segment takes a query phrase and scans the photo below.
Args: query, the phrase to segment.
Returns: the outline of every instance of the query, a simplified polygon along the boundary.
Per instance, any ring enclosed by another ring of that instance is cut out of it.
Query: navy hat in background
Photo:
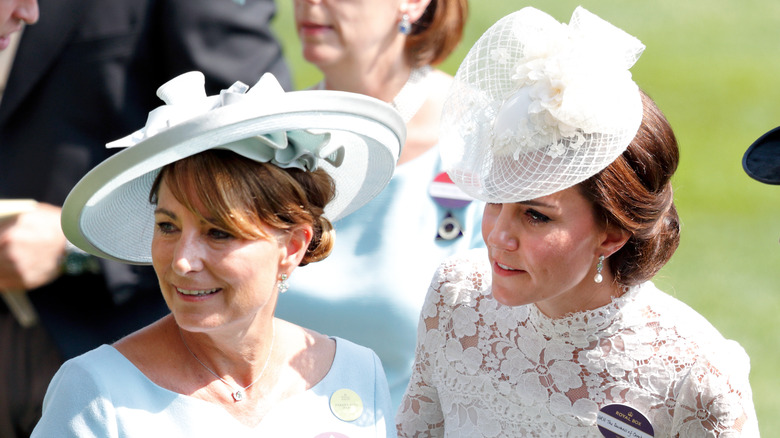
[[[763,183],[776,185],[780,185],[780,127],[777,127],[764,134],[751,145],[744,154],[742,162],[745,172],[752,178]]]

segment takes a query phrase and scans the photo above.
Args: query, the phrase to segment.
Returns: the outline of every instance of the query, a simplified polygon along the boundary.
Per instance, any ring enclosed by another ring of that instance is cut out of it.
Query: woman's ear
[[[280,270],[290,272],[299,265],[305,255],[313,236],[313,228],[309,225],[300,225],[284,233],[280,240],[280,245],[282,249],[280,264]]]
[[[405,14],[409,15],[410,22],[414,23],[420,19],[423,15],[432,0],[404,0],[400,6],[400,11],[399,11],[401,15]]]
[[[620,227],[609,224],[607,224],[603,232],[603,237],[600,243],[598,254],[608,257],[615,253],[623,247],[631,236],[630,232]]]

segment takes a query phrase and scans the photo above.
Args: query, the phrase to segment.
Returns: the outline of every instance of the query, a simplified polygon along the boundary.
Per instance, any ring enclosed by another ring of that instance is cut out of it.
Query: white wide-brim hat
[[[472,197],[488,202],[505,203],[525,201],[554,193],[580,183],[603,169],[623,153],[638,131],[643,113],[640,91],[628,71],[645,49],[639,40],[579,6],[574,12],[569,24],[560,23],[548,14],[531,7],[526,7],[501,19],[487,30],[470,50],[459,67],[443,110],[440,140],[440,150],[444,167],[455,184]]]
[[[189,72],[162,85],[156,94],[167,104],[152,111],[144,128],[122,139],[109,143],[107,147],[128,147],[94,167],[72,190],[63,205],[62,226],[67,239],[80,249],[97,256],[132,264],[150,264],[155,208],[149,201],[151,186],[160,169],[166,165],[210,149],[227,149],[260,162],[270,162],[284,168],[295,167],[308,170],[323,167],[335,181],[336,196],[325,208],[325,216],[333,222],[353,212],[375,197],[391,180],[406,134],[405,125],[397,111],[382,101],[361,94],[321,90],[285,92],[272,75],[266,73],[252,89],[239,82],[215,96],[206,96],[202,72]]]

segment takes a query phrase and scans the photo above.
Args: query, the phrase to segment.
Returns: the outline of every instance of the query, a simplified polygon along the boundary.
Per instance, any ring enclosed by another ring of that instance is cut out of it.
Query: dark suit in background
[[[129,134],[144,125],[148,112],[162,103],[155,94],[157,88],[172,77],[190,70],[201,70],[207,78],[207,91],[211,95],[239,80],[252,86],[264,72],[271,71],[289,91],[291,81],[278,44],[270,32],[269,23],[276,10],[272,0],[246,0],[246,4],[229,0],[40,0],[40,22],[24,31],[0,106],[0,198],[26,198],[61,206],[70,189],[87,171],[110,155],[104,143]],[[28,330],[17,326],[3,303],[0,307],[0,437],[28,436],[40,415],[40,404],[50,379],[62,361],[120,337],[155,320],[167,312],[151,267],[135,267],[101,261],[102,274],[64,275],[52,283],[29,293],[43,324]]]

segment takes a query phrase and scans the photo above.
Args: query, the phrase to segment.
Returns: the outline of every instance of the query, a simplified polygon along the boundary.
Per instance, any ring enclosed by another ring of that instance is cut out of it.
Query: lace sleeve
[[[436,353],[445,348],[445,327],[451,323],[451,314],[455,304],[464,300],[469,300],[472,294],[477,294],[482,284],[482,275],[470,261],[468,256],[475,255],[477,260],[487,259],[479,250],[471,250],[460,256],[455,256],[442,263],[435,273],[422,308],[419,321],[415,363],[409,385],[397,414],[396,420],[399,437],[444,437],[444,415],[436,387],[440,383],[435,381],[435,369],[446,364],[438,364]]]
[[[413,372],[407,389],[396,417],[399,437],[418,437],[423,436],[438,437],[444,435],[443,422],[443,416],[439,402],[437,391],[430,380],[433,367],[433,356],[428,353],[441,346],[441,339],[439,335],[439,306],[442,301],[440,293],[440,283],[436,280],[440,277],[441,267],[437,272],[427,294],[420,316],[418,327],[418,335]]]
[[[686,437],[703,436],[713,437],[732,436],[759,437],[757,420],[753,404],[751,387],[748,380],[749,370],[749,360],[742,347],[733,341],[729,342],[710,359],[700,358],[691,368],[689,373],[680,383],[677,404],[672,421],[672,436]]]

